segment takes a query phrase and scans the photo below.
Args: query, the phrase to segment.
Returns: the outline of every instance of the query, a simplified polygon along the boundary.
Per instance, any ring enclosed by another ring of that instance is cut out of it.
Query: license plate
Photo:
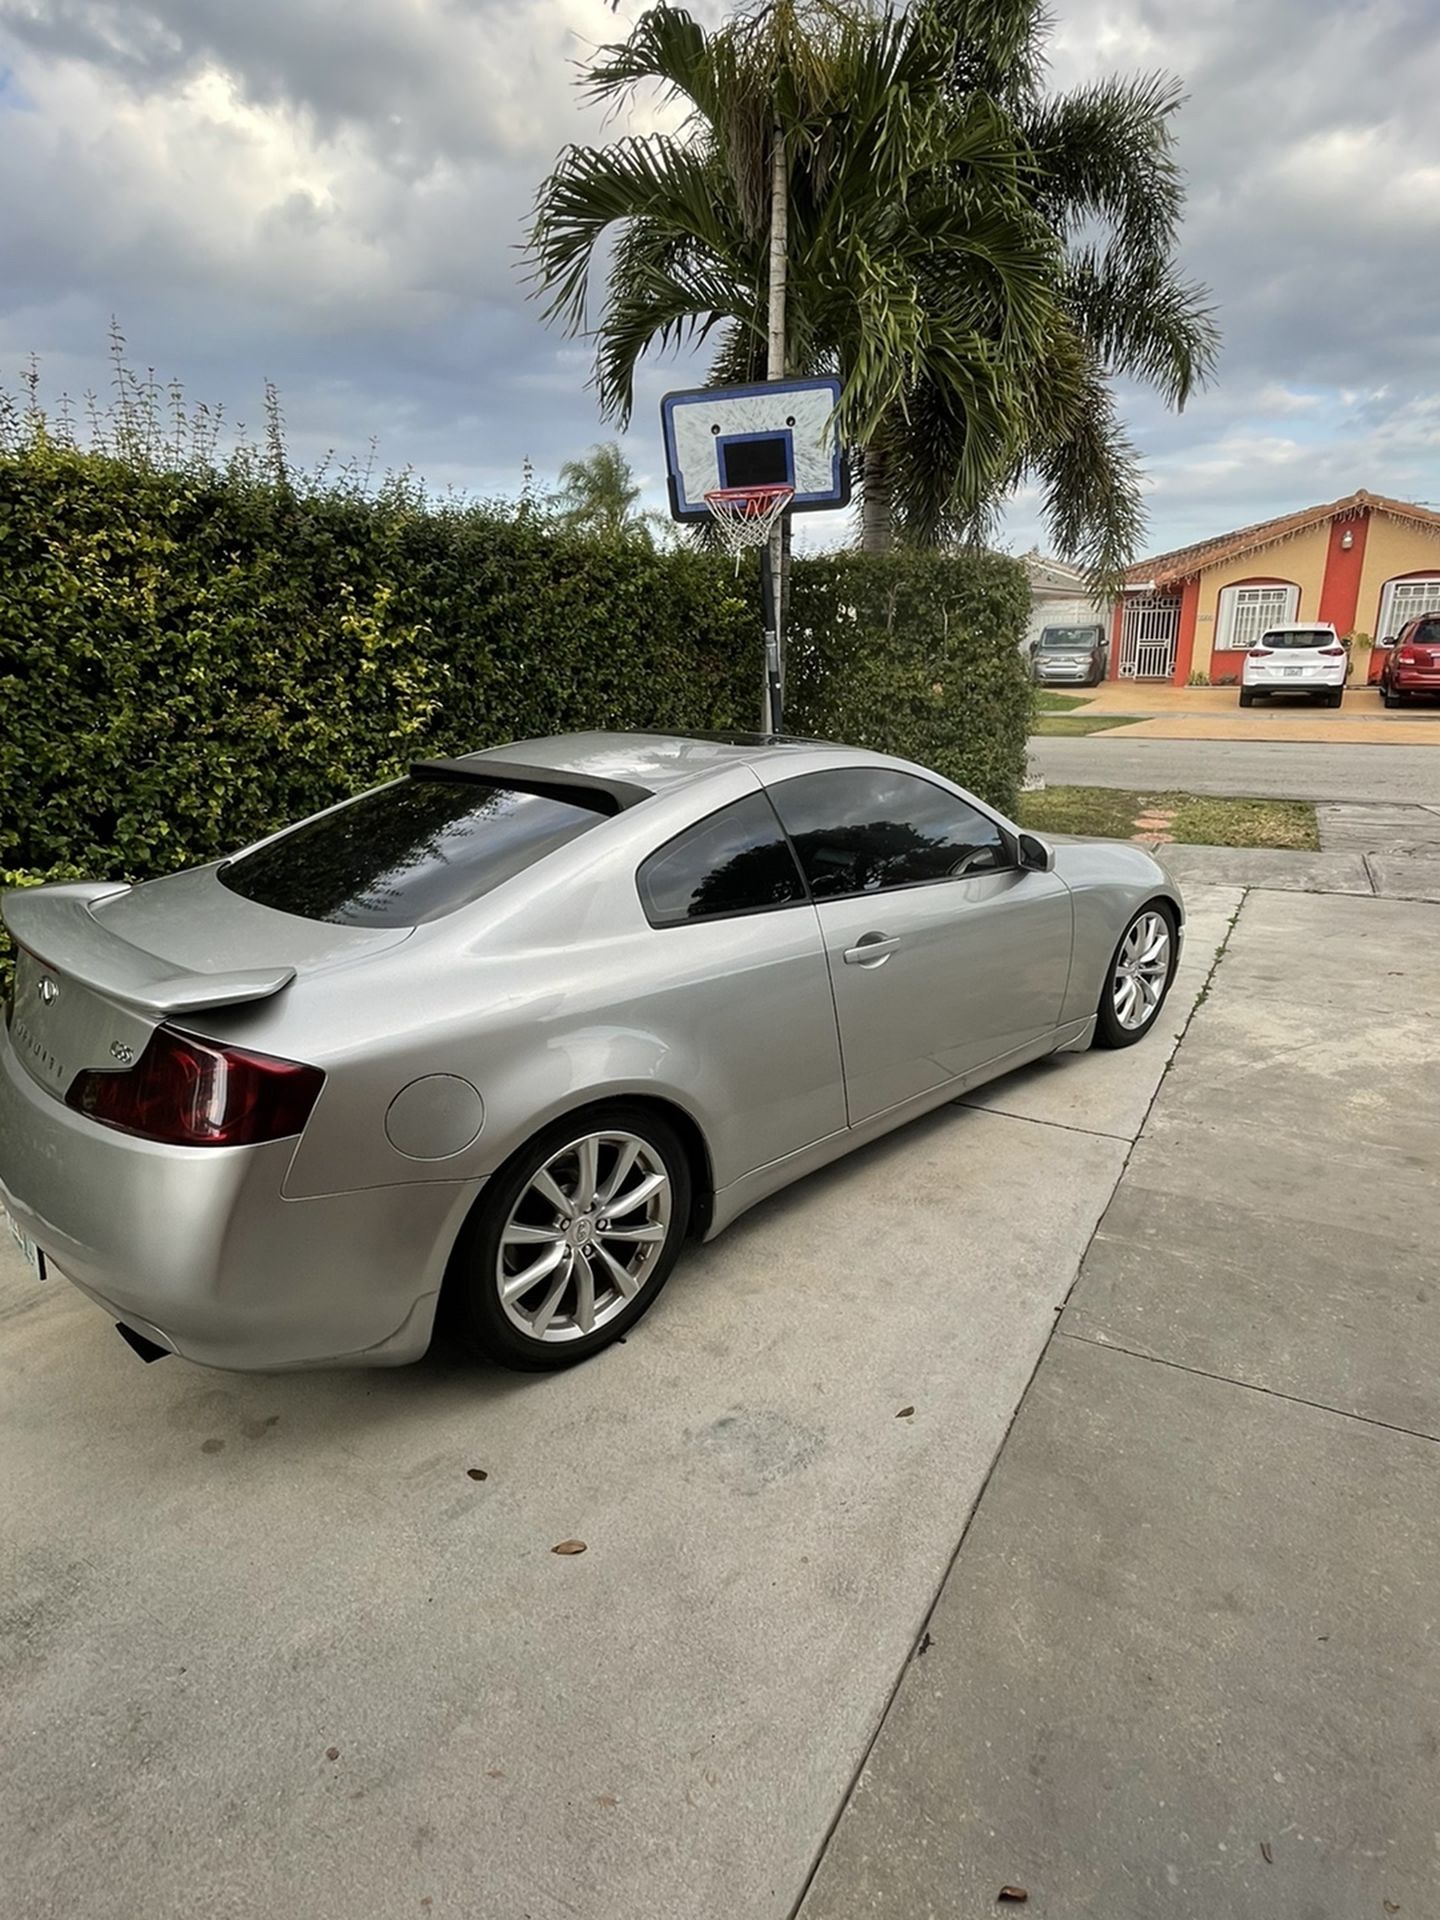
[[[1285,677],[1299,677],[1304,673],[1305,669],[1297,666],[1288,666],[1282,669]]]
[[[43,1254],[33,1241],[23,1234],[17,1224],[7,1217],[11,1235],[21,1255],[38,1280],[45,1280],[45,1263]]]

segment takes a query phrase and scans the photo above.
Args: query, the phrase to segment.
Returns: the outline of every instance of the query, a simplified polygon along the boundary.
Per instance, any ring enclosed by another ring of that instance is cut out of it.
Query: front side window
[[[268,844],[225,864],[218,876],[228,889],[261,905],[312,920],[375,928],[411,927],[441,917],[469,903],[602,821],[606,814],[570,799],[472,779],[410,779],[369,792],[335,811],[295,827]]]
[[[999,825],[953,794],[917,776],[881,769],[846,769],[801,776],[776,785],[770,791],[781,820],[794,843],[815,899],[844,897],[1001,869],[1012,863]]]
[[[751,913],[798,903],[805,899],[804,886],[772,805],[758,792],[730,805],[683,832],[643,862],[637,877],[642,904],[652,926],[669,927],[693,921]]]

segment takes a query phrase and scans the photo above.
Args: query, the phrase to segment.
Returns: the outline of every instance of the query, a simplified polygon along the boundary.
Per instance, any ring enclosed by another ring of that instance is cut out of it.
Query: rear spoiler
[[[126,1006],[156,1017],[202,1008],[239,1004],[268,998],[289,985],[296,975],[293,967],[199,973],[179,969],[107,928],[92,912],[93,907],[130,890],[124,883],[66,883],[8,891],[0,896],[0,912],[16,942],[39,961]]]

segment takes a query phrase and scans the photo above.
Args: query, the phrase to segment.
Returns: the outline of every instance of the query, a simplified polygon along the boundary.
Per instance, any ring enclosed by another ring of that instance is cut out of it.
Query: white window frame
[[[1296,583],[1271,582],[1250,585],[1238,584],[1222,589],[1219,596],[1215,645],[1218,650],[1247,650],[1256,643],[1267,628],[1291,622],[1297,618],[1300,590]]]
[[[1440,610],[1440,574],[1429,576],[1391,579],[1384,584],[1380,598],[1379,617],[1374,639],[1377,643],[1385,637],[1398,637],[1400,630],[1409,620],[1433,610]],[[1403,608],[1412,598],[1415,603],[1408,610],[1397,614],[1397,603]]]

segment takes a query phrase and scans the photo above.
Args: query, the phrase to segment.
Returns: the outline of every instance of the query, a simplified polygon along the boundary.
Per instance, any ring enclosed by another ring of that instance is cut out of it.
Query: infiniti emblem
[[[58,998],[58,987],[54,979],[48,976],[43,976],[38,983],[38,995],[42,1004],[47,1007],[52,1006]]]

